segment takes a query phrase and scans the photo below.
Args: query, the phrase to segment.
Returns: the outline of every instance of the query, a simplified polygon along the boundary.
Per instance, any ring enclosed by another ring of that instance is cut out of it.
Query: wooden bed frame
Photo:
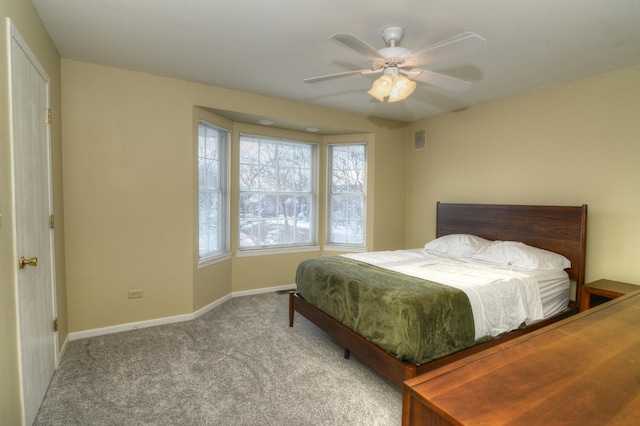
[[[577,313],[579,309],[585,270],[587,212],[587,205],[577,206],[537,206],[515,205],[463,204],[438,203],[437,213],[436,237],[459,233],[472,234],[491,240],[518,241],[564,255],[571,261],[572,267],[567,270],[570,278],[575,284],[575,301],[571,301],[569,307],[557,315],[529,326],[523,329],[516,330],[491,340],[420,365],[416,365],[399,359],[369,341],[304,300],[297,292],[291,292],[289,298],[289,326],[293,327],[294,315],[296,311],[325,332],[345,348],[345,357],[352,353],[397,385],[401,386],[405,380],[530,332]]]

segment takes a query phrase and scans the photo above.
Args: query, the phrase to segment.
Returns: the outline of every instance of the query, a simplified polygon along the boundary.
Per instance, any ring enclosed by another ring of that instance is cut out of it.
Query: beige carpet
[[[297,313],[294,328],[288,328],[288,294],[267,294],[234,298],[195,320],[74,341],[70,343],[49,388],[35,423],[39,425],[401,425],[401,391],[353,356],[345,361],[342,348]]]

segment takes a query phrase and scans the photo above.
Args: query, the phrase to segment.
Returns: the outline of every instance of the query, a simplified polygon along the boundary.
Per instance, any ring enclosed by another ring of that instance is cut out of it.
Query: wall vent
[[[426,147],[426,131],[424,130],[420,130],[415,132],[415,136],[414,149],[416,150],[425,149]]]

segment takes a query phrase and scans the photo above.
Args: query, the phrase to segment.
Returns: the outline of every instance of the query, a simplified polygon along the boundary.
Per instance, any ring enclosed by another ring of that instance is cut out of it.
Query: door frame
[[[16,194],[16,167],[22,166],[16,164],[15,151],[15,139],[13,99],[13,74],[12,70],[13,40],[17,43],[33,66],[46,83],[46,110],[50,109],[50,78],[12,21],[6,17],[8,45],[8,70],[9,82],[8,86],[10,103],[9,111],[11,171],[11,198],[13,210],[12,230],[13,238],[14,268],[14,289],[16,312],[16,327],[19,373],[19,385],[23,424],[26,420],[26,411],[27,407],[24,392],[24,376],[22,360],[22,354],[25,349],[21,338],[20,297],[19,287],[20,283],[18,261],[19,256],[18,249],[17,214],[18,208]],[[53,318],[57,318],[57,302],[55,262],[55,234],[52,226],[47,237],[49,241],[48,247],[51,264],[46,274],[50,275],[51,311]],[[45,143],[46,149],[46,173],[48,182],[47,195],[48,213],[53,216],[53,182],[51,144],[51,125],[49,121],[46,125],[46,139]],[[54,371],[59,367],[59,348],[58,331],[53,331],[53,337]]]

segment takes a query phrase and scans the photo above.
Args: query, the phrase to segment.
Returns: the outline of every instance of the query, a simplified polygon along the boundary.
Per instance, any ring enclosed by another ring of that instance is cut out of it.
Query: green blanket
[[[305,300],[375,344],[401,359],[417,364],[421,364],[473,345],[475,334],[473,316],[468,298],[463,291],[447,286],[398,273],[340,256],[329,256],[310,259],[302,262],[298,267],[296,277],[297,291]]]

